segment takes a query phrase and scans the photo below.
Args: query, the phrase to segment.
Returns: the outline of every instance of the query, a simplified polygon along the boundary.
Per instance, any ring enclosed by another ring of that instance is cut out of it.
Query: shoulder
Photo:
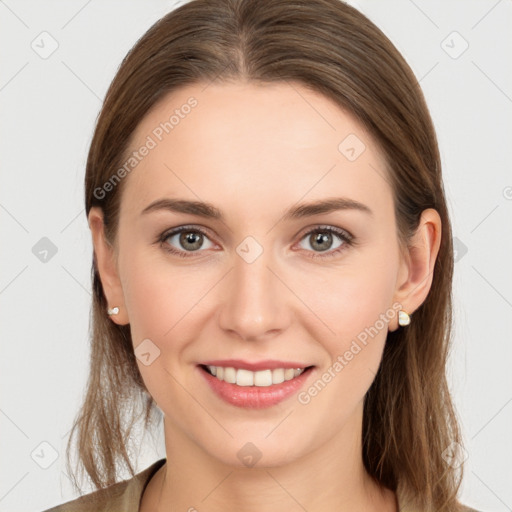
[[[45,512],[84,512],[94,510],[98,512],[106,512],[114,509],[130,511],[129,504],[124,497],[126,494],[126,487],[131,483],[131,479],[113,485],[103,489],[81,496],[80,497],[44,511]]]
[[[140,500],[143,492],[147,484],[151,478],[164,463],[166,459],[161,459],[156,462],[141,472],[133,476],[131,479],[122,481],[103,489],[98,490],[44,511],[45,512],[89,512],[93,510],[96,512],[138,512]]]

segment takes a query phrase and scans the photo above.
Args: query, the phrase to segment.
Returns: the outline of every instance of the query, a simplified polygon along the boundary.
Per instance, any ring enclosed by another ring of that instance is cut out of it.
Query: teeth
[[[254,386],[254,379],[255,373],[244,369],[235,370],[234,368],[229,368],[229,370],[233,370],[233,372],[236,372],[236,384],[239,386]]]
[[[294,369],[290,368],[288,368],[284,370],[284,377],[285,381],[289,380],[293,378],[295,374]]]
[[[278,368],[280,369],[276,369],[272,370],[272,384],[276,384],[284,382],[284,369]]]
[[[218,367],[209,365],[207,367],[210,373],[218,379],[243,387],[250,386],[265,387],[284,382],[292,379],[298,376],[304,372],[305,368],[279,368],[271,370],[270,369],[253,372],[245,369],[236,369],[233,367]]]
[[[237,382],[237,373],[235,369],[231,367],[228,367],[224,368],[224,373],[223,380],[229,383],[233,383]]]
[[[264,370],[262,371],[254,372],[254,385],[257,386],[268,386],[272,385],[273,381],[272,380],[272,371],[270,370]]]

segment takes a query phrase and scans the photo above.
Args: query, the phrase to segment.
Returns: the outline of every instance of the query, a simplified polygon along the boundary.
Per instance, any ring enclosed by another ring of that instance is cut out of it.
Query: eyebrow
[[[366,205],[357,201],[347,198],[337,197],[339,198],[330,198],[309,203],[304,203],[290,207],[283,215],[282,220],[294,220],[341,210],[357,210],[374,217],[373,211]],[[142,216],[151,212],[163,210],[177,213],[190,214],[215,220],[224,221],[224,217],[221,211],[216,207],[209,203],[204,202],[179,199],[163,198],[155,201],[148,205],[141,213]]]

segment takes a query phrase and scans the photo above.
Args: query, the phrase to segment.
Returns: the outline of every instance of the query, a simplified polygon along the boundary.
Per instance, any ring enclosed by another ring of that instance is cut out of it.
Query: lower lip
[[[309,368],[300,375],[282,383],[264,387],[254,386],[240,386],[219,380],[201,367],[198,365],[198,369],[212,389],[219,397],[230,404],[243,408],[261,409],[273,406],[283,401],[298,392],[312,372],[313,368]]]

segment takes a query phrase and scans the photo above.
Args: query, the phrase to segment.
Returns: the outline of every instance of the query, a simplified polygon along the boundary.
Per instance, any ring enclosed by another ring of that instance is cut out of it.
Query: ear
[[[430,208],[423,210],[418,227],[408,247],[404,252],[400,266],[394,300],[402,305],[402,309],[410,315],[424,302],[431,288],[435,263],[439,250],[441,239],[442,222],[438,212],[434,209]],[[389,322],[390,332],[398,329],[398,310],[396,316]]]
[[[119,325],[125,325],[129,323],[128,317],[125,305],[122,286],[117,267],[117,255],[114,248],[106,239],[104,230],[103,211],[98,207],[92,207],[89,213],[88,218],[89,226],[91,231],[97,267],[105,296],[109,308],[119,307],[119,314],[109,316],[113,322]]]

